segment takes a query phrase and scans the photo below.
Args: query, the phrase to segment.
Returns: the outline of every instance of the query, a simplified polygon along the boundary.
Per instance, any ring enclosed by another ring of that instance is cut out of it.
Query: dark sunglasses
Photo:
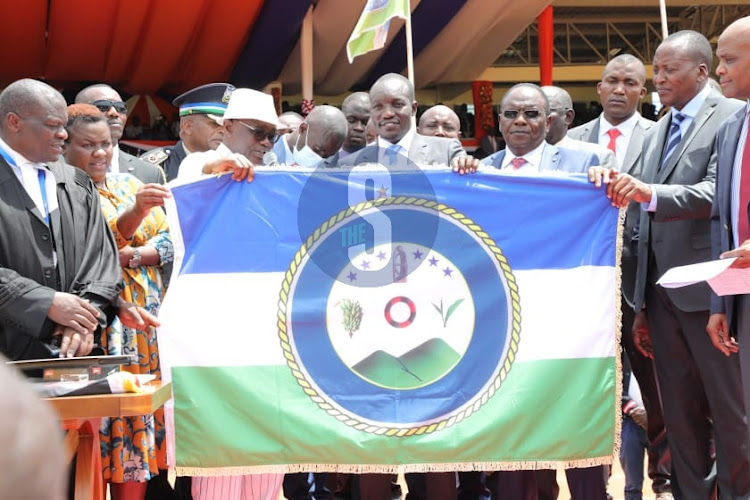
[[[246,123],[238,120],[241,124],[248,128],[253,134],[255,138],[258,142],[262,142],[267,137],[271,143],[275,143],[278,138],[280,134],[275,130],[272,132],[265,132],[267,131],[257,129]]]
[[[110,108],[114,107],[117,112],[123,114],[127,114],[127,107],[126,103],[121,101],[105,100],[103,99],[92,102],[92,106],[93,105],[103,112],[107,112]]]
[[[522,112],[525,118],[530,119],[534,119],[538,118],[541,114],[540,110],[531,109],[523,110]],[[516,110],[505,110],[502,112],[502,116],[507,119],[515,119],[521,111]]]

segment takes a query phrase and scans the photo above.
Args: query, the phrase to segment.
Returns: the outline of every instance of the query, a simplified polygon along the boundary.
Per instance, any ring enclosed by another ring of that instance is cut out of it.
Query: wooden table
[[[146,385],[147,391],[142,393],[110,394],[49,398],[45,399],[57,412],[67,432],[66,445],[70,459],[75,454],[77,458],[75,477],[75,500],[103,500],[105,493],[102,474],[100,447],[98,434],[100,419],[107,417],[134,416],[151,414],[166,403],[171,397],[171,384],[155,381]]]

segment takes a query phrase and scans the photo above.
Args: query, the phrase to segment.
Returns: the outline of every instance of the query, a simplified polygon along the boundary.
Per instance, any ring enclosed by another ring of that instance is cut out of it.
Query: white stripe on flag
[[[172,282],[159,316],[171,331],[159,331],[160,351],[168,355],[165,366],[228,366],[285,365],[277,330],[277,315],[280,285],[283,279],[283,272],[270,273],[204,274],[182,275]],[[515,271],[521,299],[522,332],[517,361],[603,357],[613,356],[615,352],[615,268],[595,266],[560,270]],[[590,305],[599,303],[604,296],[612,296],[611,307],[594,310]],[[173,310],[172,304],[180,304],[180,310]]]

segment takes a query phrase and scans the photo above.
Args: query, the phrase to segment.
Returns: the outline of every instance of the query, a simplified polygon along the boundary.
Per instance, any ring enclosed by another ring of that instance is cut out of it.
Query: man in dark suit
[[[215,149],[222,143],[224,128],[219,122],[225,111],[233,90],[234,85],[223,83],[210,83],[190,90],[173,99],[172,104],[179,108],[179,133],[180,139],[175,145],[168,147],[161,147],[150,150],[141,155],[140,159],[162,168],[165,173],[167,182],[177,178],[180,164],[185,157],[192,152],[201,152]]]
[[[507,173],[526,174],[557,171],[573,173],[583,173],[591,166],[599,165],[599,159],[594,153],[561,148],[548,144],[545,139],[550,125],[550,107],[548,97],[539,86],[529,83],[521,83],[510,88],[500,101],[499,126],[507,147],[482,160],[481,169],[500,169]],[[497,482],[497,490],[501,495],[516,499],[536,499],[542,482],[549,483],[545,472],[539,476],[533,471],[501,471],[494,474]],[[600,500],[606,497],[603,467],[596,467],[566,469],[566,473],[573,500]]]
[[[606,65],[597,89],[603,109],[602,114],[593,120],[572,129],[567,133],[571,138],[598,144],[610,149],[615,153],[619,166],[619,171],[639,179],[644,138],[655,122],[642,117],[637,109],[646,93],[646,72],[642,61],[629,54],[622,54],[614,58]],[[622,273],[621,291],[622,295],[621,309],[622,315],[621,343],[628,357],[632,371],[639,385],[648,417],[647,433],[649,438],[648,457],[648,471],[654,493],[666,497],[671,490],[670,484],[671,464],[653,361],[637,351],[633,343],[632,330],[634,316],[633,305],[637,256],[636,257],[635,227],[639,220],[640,205],[632,201],[628,207],[624,231],[621,263]]]
[[[119,141],[123,134],[125,122],[127,121],[127,107],[118,92],[108,85],[104,84],[94,84],[83,89],[76,95],[75,102],[91,104],[95,106],[105,113],[112,137],[114,149],[112,162],[110,166],[110,171],[125,173],[130,173],[146,184],[151,183],[163,184],[166,180],[163,171],[154,165],[145,162],[119,149]]]
[[[743,107],[723,123],[717,134],[717,157],[716,191],[711,215],[712,235],[712,258],[737,258],[732,267],[745,268],[750,267],[750,225],[748,221],[749,200],[747,191],[750,186],[750,141],[748,137],[747,107]],[[742,347],[739,351],[746,415],[750,400],[750,309],[750,301],[746,295],[725,296],[720,297],[712,293],[711,312],[707,330],[715,347],[728,357],[737,352],[738,348],[735,337]],[[748,44],[750,32],[750,17],[745,17],[731,24],[719,37],[717,51],[719,62],[716,72],[726,96],[746,99],[750,98],[750,48]]]
[[[635,345],[643,354],[654,357],[672,458],[672,490],[676,498],[713,498],[718,489],[725,498],[750,498],[750,434],[745,416],[739,363],[736,357],[727,358],[714,348],[705,332],[709,314],[710,294],[706,282],[677,289],[665,289],[655,285],[656,280],[671,267],[709,260],[711,256],[709,220],[714,193],[717,153],[715,142],[717,129],[742,105],[718,94],[707,85],[712,53],[708,40],[697,32],[686,30],[669,35],[657,48],[653,61],[654,83],[662,103],[673,108],[652,129],[645,140],[641,180],[624,173],[617,174],[608,185],[607,194],[618,207],[633,201],[641,204],[636,282],[634,294],[635,317],[633,331]]]
[[[350,154],[360,150],[366,146],[367,142],[366,130],[368,121],[370,118],[370,101],[369,94],[365,92],[354,92],[345,98],[342,104],[341,109],[347,121],[348,128],[347,132],[347,136],[339,152],[339,157],[342,158]]]

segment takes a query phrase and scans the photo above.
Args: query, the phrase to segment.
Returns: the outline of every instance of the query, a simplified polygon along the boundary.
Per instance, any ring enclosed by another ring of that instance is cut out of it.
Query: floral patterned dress
[[[122,273],[124,288],[120,296],[126,301],[140,305],[153,314],[157,314],[164,292],[161,273],[161,265],[173,261],[173,249],[164,212],[159,207],[153,208],[130,240],[124,239],[117,229],[117,218],[128,208],[135,204],[135,195],[142,183],[131,174],[106,174],[106,188],[99,188],[102,210],[113,233],[119,250],[128,245],[138,248],[145,245],[155,248],[160,256],[160,266],[141,266],[134,269],[124,267]],[[102,419],[100,433],[103,474],[105,481],[117,483],[146,481],[158,474],[158,468],[167,469],[163,410],[159,409],[154,415]],[[109,355],[136,355],[138,363],[125,368],[138,374],[153,374],[160,378],[160,369],[156,333],[153,327],[143,331],[126,328],[116,319],[103,335],[102,346]]]

